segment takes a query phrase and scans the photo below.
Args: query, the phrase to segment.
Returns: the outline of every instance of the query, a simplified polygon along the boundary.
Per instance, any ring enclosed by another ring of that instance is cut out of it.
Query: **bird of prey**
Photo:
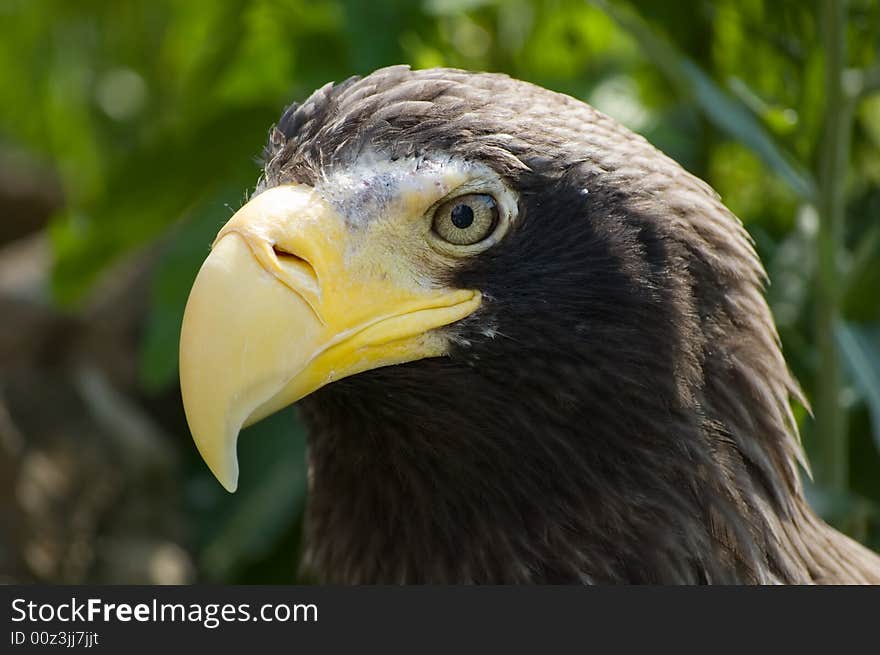
[[[880,557],[823,523],[806,504],[799,476],[803,457],[789,400],[803,400],[785,362],[763,290],[765,274],[746,231],[713,190],[640,137],[581,101],[499,74],[395,66],[320,88],[303,103],[290,106],[270,133],[263,171],[252,197],[221,229],[190,293],[180,338],[180,377],[188,424],[205,462],[230,492],[237,487],[236,441],[241,428],[297,401],[308,431],[309,499],[306,521],[306,564],[319,580],[336,583],[880,583]]]

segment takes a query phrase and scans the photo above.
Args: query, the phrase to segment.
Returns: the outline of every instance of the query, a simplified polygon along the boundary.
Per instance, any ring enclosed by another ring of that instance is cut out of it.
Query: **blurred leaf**
[[[350,52],[350,74],[367,74],[376,68],[399,63],[400,44],[396,39],[376,38],[381,34],[400,34],[407,25],[416,26],[422,17],[420,4],[409,0],[387,0],[381,3],[362,2],[361,0],[340,0],[340,4],[344,8],[347,19],[344,24],[346,43]]]
[[[491,4],[499,4],[499,0],[423,0],[423,5],[428,13],[439,16],[454,15],[463,11],[476,9]]]
[[[633,36],[645,53],[685,95],[694,100],[709,119],[720,129],[739,140],[757,153],[768,167],[783,178],[802,199],[812,199],[816,187],[809,173],[793,162],[792,158],[783,152],[743,104],[734,100],[717,86],[714,81],[693,62],[680,54],[662,38],[658,37],[642,19],[632,11],[605,0],[590,0],[609,14],[619,25]]]
[[[869,327],[841,321],[836,327],[835,334],[845,362],[855,383],[871,412],[873,433],[876,445],[880,450],[880,326]]]
[[[72,211],[56,220],[52,233],[56,256],[52,286],[60,303],[71,304],[79,300],[99,273],[118,256],[157,237],[166,227],[175,222],[194,200],[234,180],[242,191],[256,180],[258,171],[252,160],[262,145],[266,131],[275,115],[264,109],[233,110],[202,125],[193,125],[181,135],[169,133],[126,157],[108,177],[102,198],[91,207]]]

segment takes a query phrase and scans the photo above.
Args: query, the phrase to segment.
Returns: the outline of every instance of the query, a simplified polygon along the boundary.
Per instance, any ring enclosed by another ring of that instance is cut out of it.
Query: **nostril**
[[[285,278],[296,286],[315,290],[318,280],[316,271],[310,263],[305,259],[297,255],[286,250],[280,246],[274,243],[272,249],[280,268],[284,273]]]
[[[311,268],[307,261],[296,255],[285,250],[276,244],[273,247],[274,255],[281,261],[288,263],[294,263],[298,262]]]

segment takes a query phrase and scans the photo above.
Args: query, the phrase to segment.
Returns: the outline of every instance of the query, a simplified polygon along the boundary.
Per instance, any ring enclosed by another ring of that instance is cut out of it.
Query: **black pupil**
[[[464,229],[468,227],[473,223],[474,217],[473,209],[468,204],[459,204],[454,207],[451,212],[451,221],[458,229]]]

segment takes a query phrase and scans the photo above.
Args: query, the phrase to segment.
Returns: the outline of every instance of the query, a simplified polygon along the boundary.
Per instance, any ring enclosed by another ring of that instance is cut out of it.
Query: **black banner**
[[[554,652],[668,647],[706,652],[721,646],[761,651],[761,646],[784,644],[787,653],[798,643],[847,653],[850,647],[870,653],[878,644],[873,628],[880,602],[879,588],[745,588],[405,587],[184,587],[0,586],[5,628],[0,644],[0,653],[71,649],[117,653],[154,652],[158,649],[207,648],[215,652],[241,652],[245,649],[273,652],[334,652],[350,648],[416,653],[441,649],[464,650]]]

